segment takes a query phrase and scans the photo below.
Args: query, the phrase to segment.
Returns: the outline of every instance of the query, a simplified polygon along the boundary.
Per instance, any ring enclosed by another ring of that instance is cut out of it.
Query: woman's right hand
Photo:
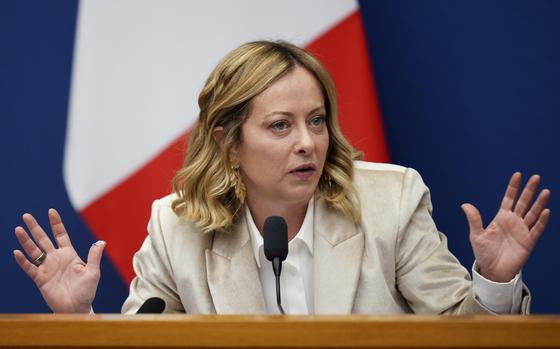
[[[96,291],[100,277],[100,263],[105,244],[102,240],[91,245],[86,265],[77,254],[64,227],[60,216],[56,210],[50,209],[48,213],[50,223],[58,248],[54,246],[51,240],[32,215],[25,213],[22,218],[33,238],[32,240],[26,230],[19,226],[15,228],[15,234],[21,246],[30,259],[28,260],[20,250],[14,250],[14,257],[19,265],[36,284],[43,297],[54,313],[89,313]],[[29,261],[36,261],[44,251],[46,255],[41,264],[36,265]]]

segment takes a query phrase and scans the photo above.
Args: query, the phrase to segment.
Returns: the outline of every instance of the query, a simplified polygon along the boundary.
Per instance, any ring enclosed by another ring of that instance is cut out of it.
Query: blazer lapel
[[[206,256],[207,280],[217,314],[254,314],[265,313],[265,306],[262,288],[245,220],[241,219],[234,232],[228,233],[219,232],[215,234],[212,249],[205,251]]]
[[[364,234],[359,230],[358,226],[343,216],[337,211],[329,207],[323,199],[318,199],[315,205],[314,228],[314,280],[315,314],[350,314],[352,310],[361,268],[364,245]]]

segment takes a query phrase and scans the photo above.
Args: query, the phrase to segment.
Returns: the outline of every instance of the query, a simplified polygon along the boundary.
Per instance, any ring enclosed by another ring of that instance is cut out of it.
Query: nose
[[[297,136],[295,142],[295,151],[299,154],[308,155],[312,153],[314,146],[314,140],[310,130],[306,127],[299,127],[298,129]]]

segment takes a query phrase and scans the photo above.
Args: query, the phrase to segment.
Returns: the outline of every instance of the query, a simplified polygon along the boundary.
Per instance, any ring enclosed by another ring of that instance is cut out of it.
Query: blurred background
[[[0,146],[2,158],[0,216],[0,263],[4,280],[0,293],[0,313],[49,312],[34,284],[16,265],[11,251],[19,246],[13,232],[25,211],[34,214],[42,224],[48,224],[47,209],[55,206],[61,213],[78,253],[85,259],[90,245],[99,238],[109,242],[102,264],[102,277],[94,305],[95,312],[119,312],[132,277],[131,258],[145,237],[151,201],[170,192],[169,180],[180,163],[189,129],[197,118],[197,96],[212,68],[228,51],[247,41],[261,39],[285,39],[309,49],[329,68],[338,87],[342,130],[357,148],[364,150],[366,160],[390,162],[418,169],[431,191],[436,225],[449,237],[449,248],[469,270],[473,262],[466,221],[459,205],[468,201],[479,208],[487,224],[497,211],[509,177],[515,171],[542,175],[543,185],[551,189],[552,218],[523,272],[523,278],[533,293],[533,313],[560,313],[557,251],[560,247],[559,211],[560,167],[558,159],[560,120],[560,2],[539,0],[405,1],[221,1],[127,0],[75,1],[3,0],[0,4]]]

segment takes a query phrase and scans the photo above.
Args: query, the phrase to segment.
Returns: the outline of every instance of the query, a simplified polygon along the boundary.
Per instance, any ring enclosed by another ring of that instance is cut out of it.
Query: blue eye
[[[289,124],[285,121],[281,120],[281,121],[274,122],[270,127],[272,130],[277,131],[282,131],[288,128],[289,126]]]
[[[317,116],[313,118],[309,121],[309,123],[310,125],[315,127],[324,125],[326,122],[326,120],[324,116]]]

